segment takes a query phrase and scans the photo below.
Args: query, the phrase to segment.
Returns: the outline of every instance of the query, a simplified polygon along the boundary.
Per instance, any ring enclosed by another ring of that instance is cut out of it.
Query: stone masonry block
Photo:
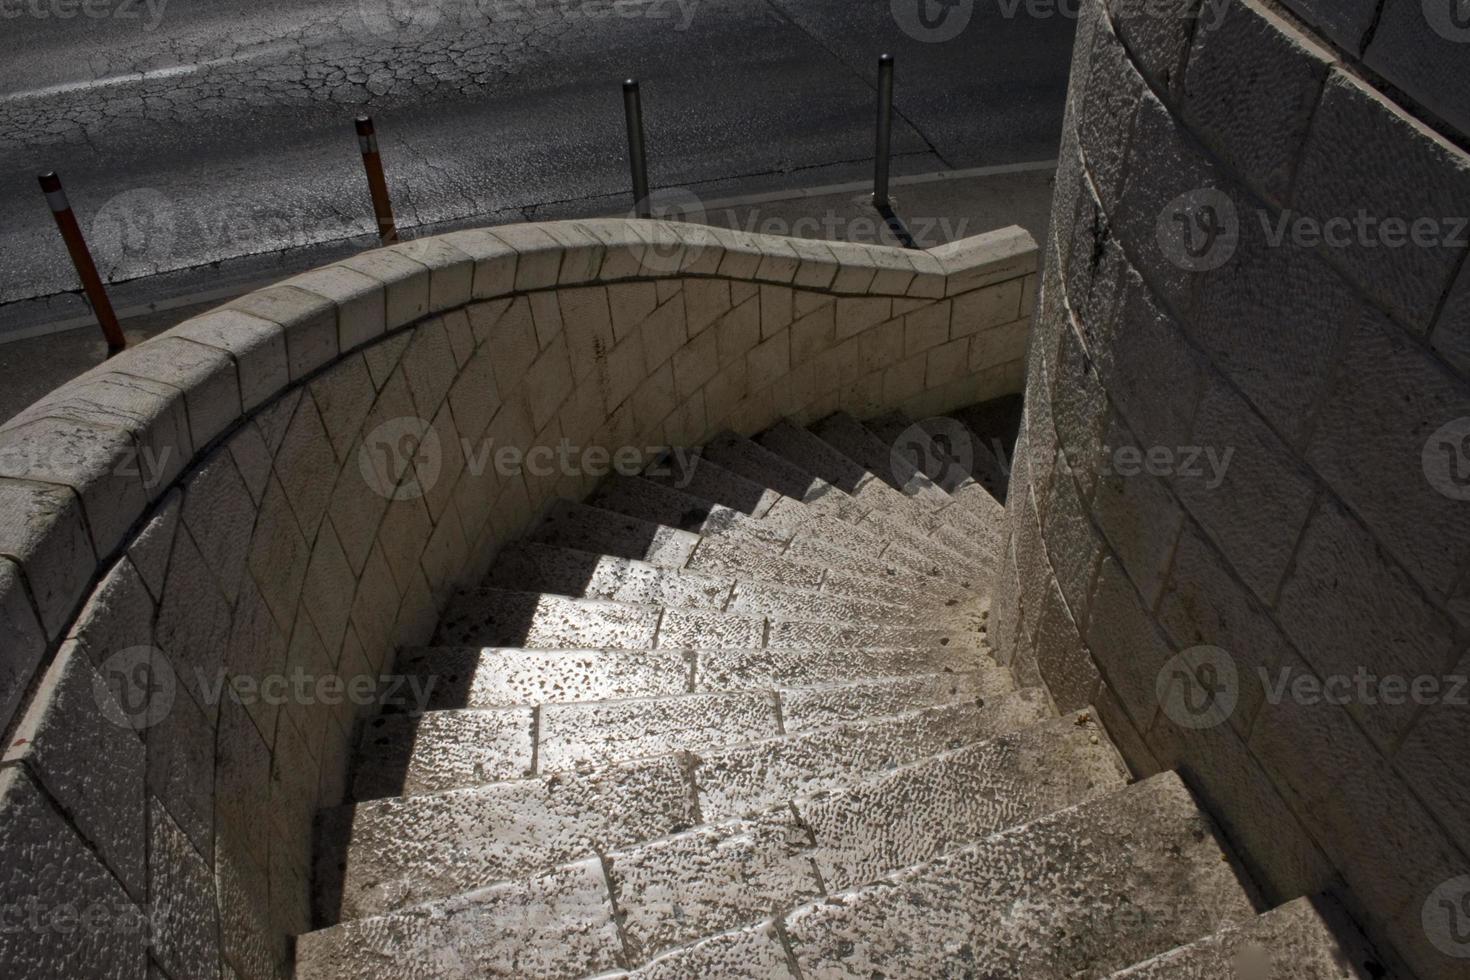
[[[291,380],[299,380],[338,356],[338,308],[335,303],[316,294],[292,286],[280,285],[248,293],[224,308],[278,324],[283,330]]]
[[[531,224],[521,224],[498,227],[492,233],[520,256],[515,266],[514,290],[518,292],[526,292],[554,287],[559,279],[562,254],[562,244],[541,227]]]
[[[122,651],[102,665],[100,674],[74,643],[64,644],[47,670],[3,757],[6,763],[23,763],[65,810],[136,901],[146,897],[145,844],[145,757],[143,743],[134,727],[147,724],[160,702],[134,703],[141,693],[132,671],[147,661],[150,651]]]
[[[238,594],[255,522],[256,506],[229,452],[216,451],[195,473],[186,485],[182,509],[183,521],[226,599],[232,604]]]
[[[220,955],[214,879],[209,866],[164,808],[155,800],[149,800],[149,886],[148,905],[152,921],[152,947],[154,954],[173,977],[212,977],[218,969]]]
[[[1070,616],[1080,628],[1085,628],[1094,573],[1104,546],[1079,498],[1074,481],[1060,476],[1050,484],[1045,511],[1044,533],[1046,557],[1052,571],[1051,576],[1059,586]]]
[[[1183,512],[1165,486],[1143,466],[1136,468],[1105,464],[1092,497],[1091,511],[1126,572],[1150,608],[1157,602],[1183,520]],[[1104,443],[1103,459],[1110,461],[1119,460],[1121,452],[1133,454],[1129,458],[1146,459],[1143,449],[1113,416]]]
[[[346,461],[377,393],[364,358],[359,355],[348,355],[310,384],[310,392],[317,407],[335,453],[339,460]]]
[[[1470,69],[1470,27],[1466,26],[1463,6],[1435,0],[1392,0],[1384,6],[1366,56],[1367,64],[1447,123],[1462,136],[1470,135],[1470,93],[1453,80],[1465,78]]]
[[[1470,217],[1470,156],[1393,106],[1384,96],[1337,70],[1328,80],[1306,144],[1293,191],[1293,207],[1320,223],[1337,222],[1334,245],[1325,241],[1318,251],[1387,311],[1414,330],[1425,334],[1466,250],[1464,220]]]
[[[475,229],[442,235],[445,242],[474,260],[472,298],[476,300],[494,299],[515,291],[518,253],[490,229]]]
[[[47,638],[28,593],[18,565],[7,558],[0,558],[0,726],[8,726],[46,650]]]
[[[6,941],[0,945],[0,971],[12,977],[115,977],[119,980],[146,980],[146,933],[139,912],[130,918],[134,906],[91,849],[66,822],[23,767],[0,769],[0,849],[8,858],[0,864],[0,888],[13,908],[40,910],[34,923],[8,929]],[[62,908],[107,910],[104,919],[75,918],[56,920],[49,917]],[[60,942],[58,927],[70,922],[70,930]]]
[[[253,411],[290,382],[285,329],[278,324],[237,310],[220,309],[186,321],[173,329],[169,334],[224,351],[233,357],[238,371],[242,404],[246,412]]]
[[[1395,767],[1449,832],[1453,841],[1464,851],[1470,844],[1470,756],[1460,749],[1470,741],[1470,714],[1463,703],[1454,703],[1450,698],[1439,696],[1423,710],[1394,756]],[[1470,657],[1465,657],[1448,673],[1455,679],[1470,676]],[[1448,694],[1448,689],[1441,686],[1440,695]]]
[[[1039,267],[1038,247],[1031,235],[1023,229],[1013,226],[928,249],[929,253],[941,263],[948,277],[947,296],[954,296],[988,285],[1037,272]]]
[[[1251,182],[1253,189],[1277,206],[1286,206],[1295,167],[1334,55],[1254,0],[1235,0],[1217,25],[1196,34],[1183,87],[1182,113],[1197,135],[1227,163]]]
[[[1217,0],[1213,0],[1203,8],[1199,0],[1165,4],[1142,4],[1121,0],[1106,0],[1118,35],[1122,38],[1139,70],[1155,88],[1168,94],[1177,90],[1181,69],[1191,36],[1206,30],[1216,22],[1220,6]],[[1105,23],[1099,18],[1098,33],[1106,30]],[[1089,0],[1087,7],[1097,6],[1095,0]]]
[[[1028,311],[1023,308],[1022,299],[1025,280],[1017,279],[956,296],[953,301],[950,337],[956,339],[1020,319]]]
[[[1343,707],[1324,703],[1307,704],[1288,696],[1275,703],[1269,700],[1263,705],[1252,731],[1249,748],[1364,907],[1389,912],[1413,905],[1414,922],[1419,922],[1424,899],[1432,886],[1464,871],[1463,863],[1422,805],[1363,734]],[[1306,664],[1298,660],[1282,665],[1292,677],[1311,672]]]
[[[1096,368],[1073,331],[1064,328],[1056,374],[1051,383],[1051,411],[1056,433],[1070,471],[1078,483],[1084,501],[1090,499],[1102,461],[1102,441],[1108,418],[1106,394],[1099,380]]]
[[[1085,643],[1092,651],[1097,651],[1105,685],[1116,695],[1138,728],[1150,728],[1158,711],[1158,679],[1173,653],[1165,638],[1161,635],[1137,593],[1116,561],[1111,558],[1103,558],[1090,604]]]
[[[1379,549],[1367,529],[1331,498],[1322,498],[1302,538],[1292,573],[1283,586],[1276,610],[1283,630],[1321,678],[1351,678],[1356,691],[1358,673],[1411,680],[1423,675],[1440,676],[1450,669],[1458,656],[1451,624],[1428,603],[1401,569]],[[1349,710],[1366,733],[1387,751],[1408,728],[1418,708],[1413,699],[1386,694],[1369,698],[1353,697]]]
[[[1287,569],[1316,491],[1312,479],[1244,402],[1220,382],[1211,381],[1201,401],[1187,453],[1194,456],[1194,466],[1186,466],[1185,452],[1178,453],[1169,468],[1171,486],[1188,510],[1220,548],[1240,576],[1259,598],[1269,602]],[[1203,465],[1212,457],[1216,463]]]
[[[1122,189],[1124,167],[1132,121],[1144,91],[1144,83],[1122,43],[1104,18],[1094,32],[1094,46],[1089,60],[1081,111],[1076,121],[1078,141],[1104,208],[1111,213],[1116,209]]]
[[[1098,672],[1056,584],[1052,582],[1043,594],[1040,616],[1035,633],[1035,642],[1037,667],[1058,710],[1065,713],[1092,705],[1101,682]]]
[[[313,398],[309,393],[303,395],[288,428],[273,467],[290,502],[303,534],[311,538],[325,513],[338,472],[337,459]]]
[[[1446,436],[1442,428],[1470,415],[1470,385],[1453,375],[1390,325],[1361,319],[1352,326],[1338,379],[1320,413],[1306,457],[1338,495],[1358,512],[1383,544],[1414,577],[1443,596],[1448,594],[1470,555],[1470,517],[1453,481],[1463,463],[1454,434]]]
[[[123,430],[62,419],[41,419],[13,425],[0,432],[0,476],[69,488],[78,497],[97,552],[108,553],[117,546],[148,504],[150,486],[162,476],[153,472],[153,461],[139,452],[133,438]]]
[[[593,282],[598,279],[606,250],[604,245],[596,236],[570,221],[546,223],[543,227],[560,246],[560,268],[557,281],[561,286]]]
[[[377,249],[353,256],[337,264],[369,277],[382,284],[385,290],[385,330],[392,331],[415,322],[427,314],[429,307],[429,270],[421,263],[389,249]]]
[[[1380,5],[1379,0],[1281,0],[1285,5],[1304,21],[1355,56],[1360,56],[1362,43],[1374,21]]]
[[[1182,531],[1158,605],[1158,621],[1177,647],[1213,646],[1224,650],[1235,662],[1239,684],[1236,705],[1228,720],[1243,737],[1248,734],[1263,699],[1267,682],[1288,655],[1289,645],[1270,614],[1231,574],[1226,562],[1191,523]]]
[[[57,637],[83,595],[96,567],[96,558],[79,501],[69,488],[0,478],[0,553],[21,567],[23,581],[48,636]]]
[[[1186,333],[1241,390],[1290,444],[1299,445],[1335,371],[1350,324],[1380,317],[1355,294],[1350,285],[1313,251],[1284,240],[1276,245],[1255,214],[1242,214],[1239,240],[1232,256],[1220,268],[1199,273],[1197,314],[1184,322]]]
[[[338,350],[347,351],[377,339],[386,331],[387,291],[383,282],[341,264],[310,271],[288,280],[286,284],[332,301],[338,307]]]
[[[402,243],[391,247],[388,251],[397,252],[427,267],[429,272],[428,314],[439,313],[464,306],[471,300],[475,263],[473,258],[442,238],[431,237]]]
[[[164,336],[124,352],[108,362],[109,371],[166,384],[183,392],[192,444],[196,448],[203,447],[240,418],[242,410],[236,367],[230,356],[222,351],[180,338]]]

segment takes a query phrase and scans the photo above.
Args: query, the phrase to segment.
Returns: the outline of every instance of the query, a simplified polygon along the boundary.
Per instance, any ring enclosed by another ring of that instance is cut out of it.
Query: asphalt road
[[[907,174],[1054,158],[1074,25],[1065,8],[1007,0],[0,0],[0,338],[6,330],[5,303],[72,291],[75,281],[34,177],[42,169],[59,170],[107,279],[117,282],[284,253],[328,252],[355,238],[369,243],[373,226],[351,120],[360,111],[374,114],[401,228],[407,229],[617,209],[628,185],[620,79],[642,79],[654,185],[688,189],[668,197],[674,202],[858,179],[870,171],[876,56],[886,49],[898,58],[894,171]]]

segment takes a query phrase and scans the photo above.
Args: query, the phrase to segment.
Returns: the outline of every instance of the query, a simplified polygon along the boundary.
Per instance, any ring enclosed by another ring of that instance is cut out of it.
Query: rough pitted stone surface
[[[530,538],[535,541],[645,561],[664,567],[677,568],[685,564],[700,539],[693,533],[626,516],[616,516],[610,511],[562,501],[551,508]]]
[[[772,909],[798,904],[821,894],[824,888],[810,857],[811,834],[790,807],[781,807],[747,819],[717,824],[606,858],[631,962],[640,962],[653,954],[760,918]]]
[[[1388,975],[1354,924],[1330,896],[1300,898],[1255,918],[1228,927],[1215,934],[1112,975],[1117,980],[1208,980],[1229,975],[1257,977],[1261,980],[1368,980]]]
[[[489,589],[483,589],[461,596],[440,622],[435,641],[444,645],[519,646],[542,649],[588,648],[633,649],[652,647],[659,620],[658,608],[592,600],[576,600],[552,595]]]
[[[327,921],[365,917],[466,891],[574,859],[599,848],[610,849],[674,833],[697,823],[693,789],[685,759],[668,758],[581,775],[564,774],[419,797],[378,801],[325,812],[323,834],[317,862],[319,879],[338,883],[334,902],[323,889],[321,917]]]
[[[540,650],[481,648],[427,648],[401,651],[395,669],[419,682],[419,690],[427,691],[427,709],[482,708],[649,697],[683,693],[690,688],[691,658],[682,651]]]
[[[829,889],[840,890],[872,881],[893,870],[921,863],[951,848],[1121,788],[1127,778],[1122,762],[1089,710],[1067,716],[899,768],[880,778],[799,804],[799,809],[816,842],[815,860]]]
[[[529,775],[533,769],[534,747],[534,716],[530,708],[493,708],[488,709],[429,712],[421,716],[390,715],[373,719],[363,730],[361,749],[366,758],[355,779],[354,794],[358,800],[429,793]]]
[[[526,543],[501,555],[488,580],[509,589],[532,588],[574,597],[600,599],[638,604],[717,610],[726,608],[733,582],[728,579],[666,569],[649,563],[533,543]]]
[[[595,858],[527,880],[502,884],[443,901],[427,908],[351,923],[304,935],[297,944],[297,978],[371,977],[387,973],[412,980],[435,978],[553,978],[596,974],[618,965],[618,933],[600,862]]]
[[[826,977],[912,976],[942,974],[960,963],[977,974],[1051,979],[1095,974],[1127,965],[1254,913],[1246,894],[1224,861],[1213,830],[1176,776],[1164,775],[1117,793],[1000,834],[877,885],[844,894],[839,902],[805,907],[787,916],[786,927],[803,973]]]
[[[631,973],[616,975],[633,980],[685,980],[690,977],[733,977],[742,975],[770,980],[796,980],[797,976],[774,923],[764,922],[735,931],[724,933],[660,956]]]
[[[933,708],[896,718],[825,729],[751,745],[699,754],[694,775],[699,786],[701,814],[707,819],[742,814],[766,801],[789,798],[837,788],[859,774],[889,768],[1040,720],[1049,710],[1043,699],[1019,692],[983,709],[972,705]]]
[[[750,741],[779,734],[775,699],[764,693],[691,694],[649,701],[633,701],[580,705],[549,705],[540,712],[538,766],[544,772],[582,768],[623,760],[663,754],[682,747],[695,752],[720,745]]]
[[[999,693],[1006,693],[1008,679],[1004,679],[991,690],[987,690],[983,677],[974,673],[950,673],[882,679],[829,688],[783,691],[780,697],[783,725],[786,731],[793,732],[826,726],[841,721],[854,721],[869,717],[901,714],[929,706],[950,703],[972,703],[982,706]]]

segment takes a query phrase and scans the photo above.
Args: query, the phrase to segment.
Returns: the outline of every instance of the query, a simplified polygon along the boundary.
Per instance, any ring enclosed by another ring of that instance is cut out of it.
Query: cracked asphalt
[[[642,79],[653,184],[711,198],[860,179],[870,173],[877,54],[890,50],[898,59],[894,169],[899,175],[1054,158],[1074,26],[1067,7],[1014,0],[0,0],[0,336],[6,329],[5,303],[75,291],[74,277],[34,176],[43,169],[59,170],[106,279],[119,283],[290,252],[300,258],[369,242],[374,228],[351,121],[361,111],[374,115],[400,227],[406,230],[614,211],[629,204],[620,82],[627,75]]]

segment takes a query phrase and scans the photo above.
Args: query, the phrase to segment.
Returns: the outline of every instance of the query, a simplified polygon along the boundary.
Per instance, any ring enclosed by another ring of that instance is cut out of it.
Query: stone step
[[[838,412],[809,427],[813,433],[896,488],[930,504],[937,524],[936,539],[946,541],[963,540],[968,531],[974,542],[993,555],[999,553],[1000,524],[955,505],[953,499],[902,459],[901,455],[896,459],[891,446],[886,444],[849,415]]]
[[[841,494],[858,504],[862,513],[847,508],[832,516],[858,525],[892,542],[891,551],[900,548],[908,555],[908,564],[927,573],[953,577],[953,570],[978,557],[969,542],[962,542],[959,551],[928,536],[934,522],[928,508],[908,499],[812,435],[788,422],[779,422],[747,445],[741,445],[742,458],[761,464],[771,473],[784,473],[793,486],[792,472],[804,475],[810,484],[833,491],[821,500]],[[730,436],[729,444],[738,445],[738,436]]]
[[[914,609],[881,601],[805,590],[776,583],[662,568],[646,562],[532,542],[511,545],[501,553],[485,582],[487,586],[513,590],[548,592],[572,598],[596,599],[678,608],[809,619],[815,621],[881,621],[905,624],[942,621],[945,610]]]
[[[736,581],[726,576],[709,576],[677,569],[671,569],[635,559],[600,554],[537,542],[522,542],[502,550],[484,583],[488,586],[526,591],[550,592],[574,598],[600,599],[638,604],[721,611],[728,606]]]
[[[803,975],[854,978],[964,975],[1039,980],[1101,976],[1254,916],[1251,901],[1211,825],[1177,775],[1168,772],[1114,793],[1000,833],[874,885],[841,894],[837,900],[807,905],[785,916],[784,930]]]
[[[1331,896],[1302,897],[1244,922],[1229,925],[1214,934],[1113,974],[1114,980],[1213,980],[1223,977],[1270,980],[1387,980],[1391,976],[1362,932]]]
[[[886,534],[901,536],[909,545],[942,565],[949,566],[968,560],[985,560],[990,554],[980,546],[960,536],[956,542],[942,542],[931,536],[943,527],[935,516],[935,509],[949,504],[948,497],[931,492],[916,499],[890,486],[867,469],[811,432],[783,419],[756,438],[758,444],[781,456],[805,471],[830,483],[852,496],[871,510],[866,521],[882,528]]]
[[[668,608],[482,587],[457,594],[442,616],[434,643],[441,646],[522,647],[530,649],[663,649],[789,647],[885,647],[978,646],[984,641],[976,618],[952,617],[942,624],[931,626],[802,621],[693,609]]]
[[[528,879],[501,883],[421,908],[372,919],[347,922],[296,937],[296,980],[469,980],[473,978],[559,980],[606,972],[620,965],[622,946],[600,859],[591,857]]]
[[[729,931],[662,954],[632,971],[601,975],[599,980],[686,980],[696,977],[718,980],[745,978],[752,980],[799,980],[774,921],[768,919],[743,928]]]
[[[326,809],[321,812],[316,881],[320,882],[318,920],[324,924],[374,915],[465,892],[508,878],[530,874],[594,851],[605,852],[676,833],[699,823],[747,816],[796,797],[836,789],[894,767],[1036,723],[1050,714],[1044,695],[1033,689],[1006,695],[987,705],[957,704],[750,742],[697,756],[684,752],[582,772],[573,771],[431,794],[368,801]]]
[[[391,798],[329,808],[320,812],[316,869],[317,921],[322,924],[368,917],[467,892],[495,882],[531,874],[588,854],[674,834],[700,823],[698,801],[691,776],[692,756],[677,755],[585,773],[570,773],[487,785],[437,794]]]
[[[1248,914],[1250,904],[1208,838],[1208,825],[1175,779],[1182,801],[1167,798],[1167,777],[1110,794],[1084,775],[1071,788],[1084,801],[1017,826],[1006,815],[1025,819],[1025,807],[1008,814],[992,809],[990,819],[1010,828],[900,873],[880,884],[836,897],[817,869],[824,831],[808,823],[801,801],[608,852],[514,882],[505,882],[373,920],[352,921],[311,936],[305,960],[365,977],[390,976],[432,951],[436,977],[503,976],[509,963],[525,976],[560,976],[567,965],[595,961],[595,971],[637,964],[662,951],[733,930],[761,930],[761,921],[788,908],[783,921],[805,976],[949,976],[955,951],[942,945],[875,950],[875,937],[865,932],[829,938],[849,908],[871,916],[876,907],[893,907],[899,923],[877,923],[889,932],[923,926],[922,898],[936,902],[928,911],[940,921],[957,919],[956,909],[938,900],[951,883],[950,903],[1010,916],[1014,926],[994,935],[984,919],[963,921],[968,934],[1001,966],[1005,955],[1064,958],[1076,943],[1035,907],[1061,907],[1098,917],[1128,946],[1147,946],[1200,922],[1215,924]],[[1063,828],[1082,835],[1099,820],[1119,825],[1121,813],[1139,813],[1139,800],[1151,805],[1140,812],[1150,827],[1162,827],[1164,851],[1128,865],[1129,841],[1103,838],[1091,844],[1084,860],[1057,869],[1036,858],[1038,843],[1057,839]],[[1136,880],[1162,876],[1184,908],[1161,909],[1167,924],[1127,915],[1126,899],[1111,897],[1105,875],[1118,864]],[[930,967],[924,971],[854,971],[855,959],[875,960],[875,951]],[[530,955],[510,948],[531,939],[549,944],[549,950]],[[957,891],[972,875],[989,885],[978,895]],[[1016,932],[1026,933],[1025,952],[1004,949]],[[990,969],[976,976],[1033,976]],[[619,930],[610,937],[603,923],[615,915]],[[1074,802],[1064,791],[1053,798]],[[1117,768],[1112,754],[1102,764]]]
[[[837,412],[813,424],[810,429],[815,436],[872,474],[879,480],[911,500],[927,506],[930,511],[945,509],[951,501],[947,494],[918,469],[901,453],[895,453],[892,444],[880,439],[860,422],[845,412]]]
[[[762,648],[743,650],[531,650],[520,648],[430,647],[404,649],[398,656],[394,672],[405,680],[390,696],[384,713],[401,714],[469,708],[480,709],[661,697],[684,693],[811,688],[885,679],[973,673],[982,676],[982,696],[990,698],[1015,690],[1009,671],[974,650],[957,648],[875,649],[852,648],[797,650]]]
[[[1129,782],[1126,766],[1096,719],[1095,711],[1086,709],[907,765],[880,777],[813,799],[799,809],[815,841],[814,859],[829,891],[839,891],[870,882],[896,869],[921,863],[968,842],[1121,788]]]
[[[758,518],[718,503],[705,500],[670,486],[635,476],[615,475],[602,482],[587,499],[588,504],[644,520],[678,528],[702,535],[737,532],[770,542],[778,548],[783,548],[792,535],[769,528]]]
[[[904,767],[890,774],[836,793],[804,798],[751,817],[718,823],[607,855],[608,876],[624,930],[629,964],[639,964],[661,951],[755,923],[770,914],[935,858],[968,842],[1117,790],[1126,784],[1122,761],[1094,724],[1070,717]],[[1039,763],[1057,766],[1058,771],[1040,785],[1029,782],[1030,768]],[[946,821],[925,820],[917,806],[943,813]]]
[[[1021,689],[982,706],[964,704],[930,709],[905,716],[820,729],[773,740],[699,754],[694,771],[699,788],[701,813],[706,821],[746,814],[773,800],[789,799],[835,789],[879,772],[976,741],[1033,724],[1053,715],[1048,699],[1039,689]]]
[[[823,560],[837,549],[839,561],[845,558],[840,551],[895,563],[919,574],[931,574],[937,569],[934,558],[914,549],[895,544],[874,533],[829,516],[814,513],[799,503],[792,519],[785,519],[786,509],[776,511],[781,519],[757,518],[725,506],[640,477],[617,476],[609,479],[588,499],[590,504],[626,515],[698,533],[704,536],[741,536],[771,543],[779,551],[786,551],[791,543],[796,541],[796,553],[813,550],[805,546],[806,539],[814,539],[822,545],[815,557]]]
[[[700,541],[699,536],[691,532],[653,523],[570,501],[559,499],[552,502],[525,538],[529,541],[576,549],[588,552],[643,561],[665,568],[676,569],[685,567]]]
[[[977,671],[887,678],[813,688],[682,693],[644,698],[487,708],[453,708],[418,714],[383,714],[363,726],[353,797],[358,800],[436,793],[531,775],[585,769],[681,751],[698,752],[836,724],[897,715],[934,706],[966,702],[978,705],[1005,693],[1010,678],[998,672],[992,684]]]
[[[952,647],[870,649],[844,648],[729,650],[701,651],[695,655],[694,680],[695,690],[717,690],[812,687],[826,684],[925,674],[980,672],[995,697],[1015,689],[1009,671],[994,663],[989,656],[973,649]]]
[[[645,479],[712,503],[716,503],[756,518],[765,517],[772,507],[785,498],[780,492],[724,467],[704,455],[676,457],[665,455],[657,460],[639,475]]]
[[[957,418],[949,416],[926,419],[917,423],[901,412],[892,412],[862,424],[884,444],[902,453],[909,462],[952,495],[967,483],[977,484],[998,501],[1003,503],[1008,479],[1007,473],[985,440]]]

